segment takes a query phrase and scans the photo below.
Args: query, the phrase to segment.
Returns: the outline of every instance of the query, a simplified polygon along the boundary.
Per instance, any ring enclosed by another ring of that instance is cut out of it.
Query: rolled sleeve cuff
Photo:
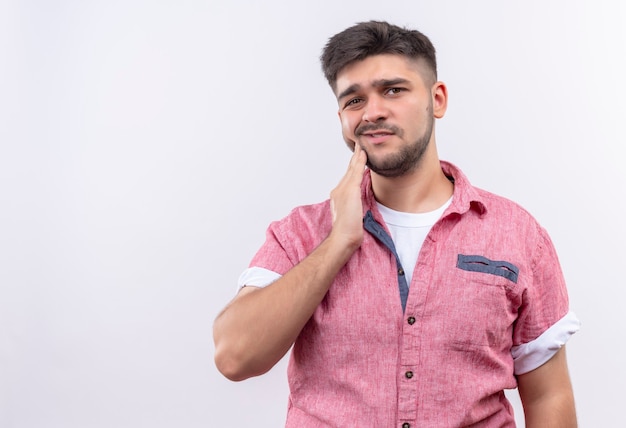
[[[514,361],[514,371],[516,375],[527,373],[539,367],[551,359],[580,327],[580,322],[574,313],[570,311],[562,318],[549,328],[536,339],[527,343],[512,347],[511,351]]]
[[[249,286],[264,287],[272,283],[281,277],[282,275],[279,274],[270,270],[258,267],[252,267],[245,270],[240,276],[238,280],[238,284],[237,291],[245,286]]]

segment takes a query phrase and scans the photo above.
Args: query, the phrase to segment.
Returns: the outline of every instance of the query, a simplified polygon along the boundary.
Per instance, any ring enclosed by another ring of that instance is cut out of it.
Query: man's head
[[[434,120],[443,116],[447,105],[447,89],[443,83],[437,81],[434,47],[424,35],[417,31],[404,29],[387,23],[372,21],[356,25],[332,37],[326,46],[321,58],[325,74],[337,98],[343,138],[352,151],[357,143],[365,152],[369,168],[378,175],[389,177],[402,176],[418,168],[425,156],[437,163],[434,142]]]
[[[320,58],[324,74],[332,89],[336,92],[336,79],[340,71],[350,64],[364,59],[371,56],[383,54],[393,54],[403,56],[411,60],[423,62],[425,71],[429,75],[424,77],[426,81],[432,84],[437,80],[437,70],[435,49],[430,40],[423,34],[416,30],[411,30],[380,21],[370,21],[356,24],[330,38],[324,49]]]

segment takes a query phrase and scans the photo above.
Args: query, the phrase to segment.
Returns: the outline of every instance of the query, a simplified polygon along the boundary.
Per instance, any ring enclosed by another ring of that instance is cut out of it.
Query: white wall
[[[568,280],[572,306],[584,325],[567,347],[581,427],[619,427],[622,421],[624,333],[621,328],[624,296],[624,187],[625,41],[626,8],[611,0],[554,2],[448,1],[230,1],[0,1],[0,426],[8,428],[99,427],[275,427],[283,425],[286,405],[285,361],[263,377],[233,384],[220,376],[213,365],[212,320],[234,293],[237,277],[263,240],[266,226],[295,205],[323,200],[343,173],[349,154],[341,138],[334,99],[322,76],[317,58],[327,38],[355,22],[378,18],[418,28],[431,37],[439,52],[440,76],[450,91],[449,112],[437,125],[439,154],[461,166],[474,184],[512,198],[528,208],[551,233]]]

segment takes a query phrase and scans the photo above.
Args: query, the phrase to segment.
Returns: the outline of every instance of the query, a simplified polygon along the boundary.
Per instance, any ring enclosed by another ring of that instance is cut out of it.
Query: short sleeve
[[[295,208],[289,215],[282,219],[271,223],[266,232],[266,238],[264,243],[252,259],[249,267],[262,268],[283,275],[299,263],[315,249],[330,232],[331,224],[329,202]]]
[[[569,301],[564,276],[553,243],[545,230],[538,225],[538,236],[532,261],[532,281],[524,291],[522,304],[519,311],[513,334],[513,345],[517,346],[532,342],[567,315],[569,311]]]
[[[290,258],[288,253],[289,249],[289,242],[281,242],[279,237],[281,230],[282,222],[273,222],[268,228],[266,232],[266,237],[265,241],[250,262],[249,267],[262,268],[283,275],[289,270],[294,267],[296,263]]]

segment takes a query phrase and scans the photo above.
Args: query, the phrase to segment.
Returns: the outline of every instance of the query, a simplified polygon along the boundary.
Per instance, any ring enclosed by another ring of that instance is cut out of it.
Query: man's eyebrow
[[[338,100],[343,98],[354,93],[360,89],[360,85],[356,84],[353,84],[337,95]]]
[[[409,80],[404,78],[400,78],[388,79],[381,79],[373,82],[373,86],[376,87],[387,87],[394,86],[400,84],[405,84],[409,82]]]
[[[394,86],[400,84],[405,84],[409,82],[409,80],[404,78],[395,78],[391,79],[382,79],[376,80],[372,82],[372,86],[377,88]],[[358,91],[362,86],[358,84],[353,84],[337,95],[337,99],[341,99]]]

